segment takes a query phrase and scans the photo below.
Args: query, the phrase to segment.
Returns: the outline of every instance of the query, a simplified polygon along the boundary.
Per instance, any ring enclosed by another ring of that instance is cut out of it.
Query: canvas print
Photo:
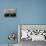
[[[10,8],[12,9],[4,9],[4,16],[7,17],[16,17],[16,9]]]

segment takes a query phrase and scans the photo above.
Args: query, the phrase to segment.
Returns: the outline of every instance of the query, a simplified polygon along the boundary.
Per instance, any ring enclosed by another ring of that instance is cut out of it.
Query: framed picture
[[[4,16],[7,17],[16,17],[16,9],[10,8],[12,9],[4,9]]]
[[[27,24],[23,24],[21,25],[22,24],[18,25],[18,32],[19,36],[18,34],[19,39],[19,43],[21,40],[25,40],[38,41],[46,41],[46,25],[38,25],[34,24],[36,25]]]

